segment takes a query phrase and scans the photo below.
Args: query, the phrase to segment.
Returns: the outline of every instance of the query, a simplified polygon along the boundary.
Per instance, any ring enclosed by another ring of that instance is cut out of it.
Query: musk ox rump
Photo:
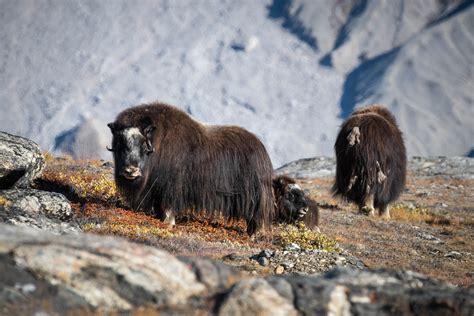
[[[337,163],[335,183],[332,190],[334,195],[339,195],[358,204],[360,211],[371,215],[375,212],[374,208],[378,208],[380,215],[389,217],[388,205],[399,197],[405,185],[406,171],[406,153],[401,131],[397,126],[395,118],[385,107],[377,105],[362,108],[354,112],[343,124],[336,140],[335,149]]]
[[[233,126],[217,126],[200,124],[184,112],[172,106],[159,103],[131,107],[120,113],[114,122],[109,124],[113,134],[112,148],[115,164],[115,179],[119,189],[132,208],[152,212],[161,219],[172,218],[187,211],[203,212],[213,215],[223,215],[228,219],[245,219],[247,223],[247,233],[252,234],[270,222],[273,217],[273,203],[272,182],[273,168],[265,147],[255,135],[239,127]]]

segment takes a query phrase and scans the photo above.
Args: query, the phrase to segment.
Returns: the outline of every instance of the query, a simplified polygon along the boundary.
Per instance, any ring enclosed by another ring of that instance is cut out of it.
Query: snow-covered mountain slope
[[[373,79],[369,73],[359,76],[361,87],[372,86],[371,91],[358,91],[358,96],[368,96],[356,101],[360,105],[375,102],[380,102],[389,106],[395,115],[399,118],[398,123],[406,135],[408,151],[420,155],[428,155],[434,153],[442,153],[446,155],[459,155],[461,150],[465,147],[463,154],[468,152],[470,148],[474,148],[474,81],[473,77],[474,57],[474,9],[460,13],[456,18],[432,26],[411,40],[397,51],[393,60],[387,67],[382,76]],[[379,82],[373,84],[366,84],[374,79]]]
[[[339,98],[343,80],[342,76],[320,66],[313,50],[268,17],[267,3],[259,1],[78,1],[1,1],[1,18],[2,66],[0,76],[1,129],[30,137],[39,142],[44,149],[54,150],[56,137],[87,121],[90,116],[106,125],[118,112],[131,105],[158,100],[174,104],[186,110],[199,120],[208,123],[241,125],[257,134],[266,144],[275,165],[304,156],[332,153],[334,133],[340,122],[338,118]],[[87,138],[78,140],[83,147],[87,146]]]
[[[366,102],[385,102],[395,113],[406,136],[410,154],[464,154],[471,149],[472,127],[468,117],[473,105],[472,89],[465,88],[473,83],[472,60],[466,65],[472,45],[473,25],[463,14],[472,14],[472,7],[456,1],[401,1],[342,0],[338,1],[288,0],[125,1],[0,0],[0,130],[32,138],[46,150],[71,153],[78,157],[99,156],[111,159],[105,147],[111,139],[105,123],[112,121],[117,113],[131,105],[158,100],[177,105],[204,123],[240,125],[257,134],[267,146],[275,166],[298,158],[332,154],[334,141],[343,117],[354,107]],[[457,14],[447,14],[462,4],[464,8]],[[450,79],[462,75],[464,85]],[[406,67],[408,60],[416,67]],[[401,83],[410,85],[411,91]]]

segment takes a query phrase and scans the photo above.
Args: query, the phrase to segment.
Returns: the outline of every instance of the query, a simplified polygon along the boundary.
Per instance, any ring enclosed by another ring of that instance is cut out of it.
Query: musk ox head
[[[275,198],[276,216],[276,222],[281,223],[293,224],[299,221],[304,221],[307,227],[312,228],[318,225],[318,211],[317,204],[309,198],[299,185],[292,178],[285,176],[279,176],[273,180],[273,185]]]
[[[150,155],[154,152],[153,141],[153,133],[156,127],[152,125],[148,125],[142,128],[140,127],[127,127],[121,126],[116,123],[109,123],[108,125],[113,135],[112,143],[112,147],[107,149],[113,153],[115,164],[115,171],[117,179],[132,183],[140,179],[145,174],[144,170]]]

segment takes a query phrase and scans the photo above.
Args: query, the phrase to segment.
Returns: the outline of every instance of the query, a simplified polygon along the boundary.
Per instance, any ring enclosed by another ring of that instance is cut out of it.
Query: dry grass
[[[425,207],[421,207],[417,206],[402,204],[397,204],[390,208],[390,213],[392,220],[397,220],[414,223],[419,222],[424,222],[433,225],[450,225],[451,221],[448,214],[444,213],[436,212],[431,211]]]

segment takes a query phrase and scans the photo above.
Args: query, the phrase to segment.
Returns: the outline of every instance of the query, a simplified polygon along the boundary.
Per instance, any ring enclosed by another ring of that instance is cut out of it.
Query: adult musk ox
[[[186,211],[203,212],[212,215],[220,214],[229,219],[245,219],[247,224],[247,233],[252,234],[269,223],[273,217],[272,164],[264,146],[255,135],[239,127],[233,126],[217,126],[200,124],[183,111],[169,105],[156,103],[129,108],[121,112],[113,123],[108,124],[113,134],[112,148],[115,164],[115,182],[129,204],[133,209],[151,212],[163,220],[174,222],[174,216]]]
[[[306,227],[313,229],[319,224],[319,210],[316,202],[309,198],[301,188],[295,181],[295,180],[287,176],[284,175],[274,178],[273,185],[275,200],[275,222],[280,223],[294,224],[298,221],[304,222]]]
[[[406,152],[401,132],[397,126],[395,118],[385,107],[378,105],[372,105],[357,110],[343,123],[335,144],[335,150],[337,162],[335,183],[332,190],[335,195],[340,195],[358,204],[360,212],[373,215],[377,207],[381,216],[390,217],[388,205],[399,197],[405,185],[406,173]]]

